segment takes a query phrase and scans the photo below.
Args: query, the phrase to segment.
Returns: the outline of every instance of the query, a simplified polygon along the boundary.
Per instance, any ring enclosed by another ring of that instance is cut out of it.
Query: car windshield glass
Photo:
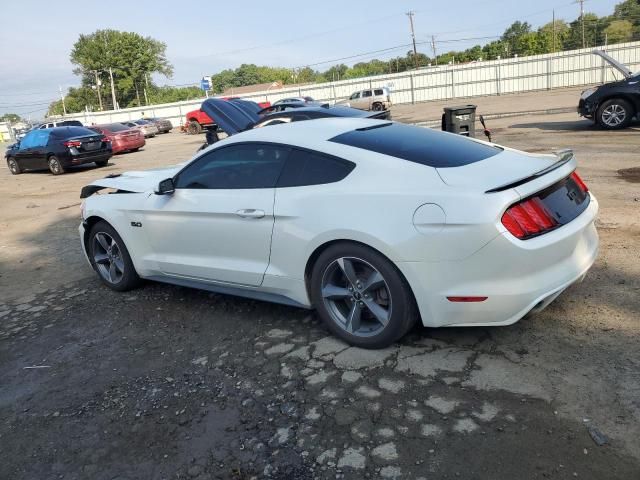
[[[330,141],[372,151],[429,166],[436,168],[457,167],[477,162],[495,155],[501,152],[500,148],[475,141],[459,135],[441,132],[432,129],[396,123],[379,123],[366,128],[347,132],[330,139]]]

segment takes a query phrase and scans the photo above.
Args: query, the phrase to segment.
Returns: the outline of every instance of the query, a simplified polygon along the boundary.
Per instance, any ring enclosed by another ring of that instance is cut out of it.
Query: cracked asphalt
[[[414,329],[406,338],[386,350],[370,351],[349,347],[330,336],[313,312],[150,282],[134,292],[120,294],[103,288],[81,259],[75,231],[77,193],[88,179],[117,171],[163,164],[160,154],[186,157],[198,140],[173,134],[155,139],[139,154],[115,157],[112,166],[98,171],[87,169],[60,177],[39,174],[5,177],[0,193],[6,207],[0,214],[0,452],[0,478],[129,479],[239,479],[262,478],[291,479],[368,478],[449,479],[631,479],[640,477],[640,263],[639,186],[618,176],[618,169],[637,167],[638,132],[604,132],[592,129],[569,114],[492,122],[496,142],[537,152],[570,145],[577,150],[582,175],[600,200],[601,256],[583,283],[574,285],[541,313],[509,327],[465,329]]]

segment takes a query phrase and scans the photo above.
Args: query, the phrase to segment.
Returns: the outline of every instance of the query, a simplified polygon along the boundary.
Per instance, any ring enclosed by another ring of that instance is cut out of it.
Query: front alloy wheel
[[[13,175],[17,175],[21,173],[21,169],[19,165],[15,159],[11,157],[7,161],[8,167],[10,171]]]
[[[598,122],[603,128],[610,129],[619,129],[627,127],[631,123],[633,115],[633,108],[628,102],[622,99],[612,99],[603,103],[598,110],[597,117]]]
[[[121,250],[117,243],[108,233],[102,232],[97,232],[93,238],[93,259],[99,273],[104,280],[111,284],[118,284],[122,279],[125,272],[125,265]]]
[[[136,287],[140,284],[140,278],[136,271],[127,248],[119,234],[111,225],[104,221],[98,221],[91,229],[87,239],[87,253],[94,269],[98,274],[102,282],[111,289],[119,291],[126,291]]]

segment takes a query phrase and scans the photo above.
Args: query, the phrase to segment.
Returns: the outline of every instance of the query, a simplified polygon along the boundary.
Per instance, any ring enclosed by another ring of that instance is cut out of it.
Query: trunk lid
[[[457,167],[435,168],[445,184],[456,187],[461,187],[473,191],[480,191],[489,193],[514,188],[538,177],[568,162],[574,155],[570,152],[560,152],[556,154],[543,155],[539,154],[530,154],[503,147],[503,151],[498,154],[477,162]]]

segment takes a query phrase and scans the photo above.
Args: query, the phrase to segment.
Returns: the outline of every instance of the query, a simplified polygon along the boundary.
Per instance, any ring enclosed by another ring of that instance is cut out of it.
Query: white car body
[[[196,155],[192,161],[213,150],[242,142],[269,142],[301,147],[346,159],[356,164],[355,169],[340,182],[312,186],[231,190],[176,189],[172,195],[154,194],[159,182],[177,174],[187,163],[164,169],[125,173],[120,177],[97,180],[91,186],[111,188],[132,193],[89,196],[84,202],[80,238],[85,249],[86,226],[96,219],[105,219],[122,236],[139,277],[306,307],[312,307],[306,276],[308,262],[319,249],[336,239],[362,243],[381,253],[402,272],[415,297],[424,326],[511,325],[532,310],[542,309],[570,285],[583,277],[596,258],[599,243],[594,223],[599,206],[591,193],[589,205],[576,219],[552,231],[523,241],[511,235],[500,219],[509,206],[567,177],[576,169],[576,161],[571,155],[558,167],[513,188],[489,194],[485,191],[552,167],[559,161],[556,155],[533,155],[502,147],[503,151],[482,161],[458,167],[436,168],[328,140],[342,133],[386,122],[364,119],[321,119],[247,131],[221,141]],[[453,302],[447,297],[484,296],[485,302]],[[265,212],[260,218],[251,218],[252,212]]]

